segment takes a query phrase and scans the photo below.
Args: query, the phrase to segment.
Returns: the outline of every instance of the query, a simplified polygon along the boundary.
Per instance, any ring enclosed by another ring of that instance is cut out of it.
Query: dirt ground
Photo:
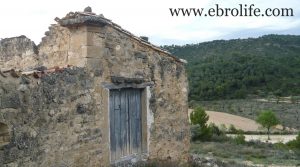
[[[297,135],[270,135],[270,140],[266,140],[268,139],[267,135],[243,135],[245,136],[245,140],[248,141],[254,140],[258,140],[262,142],[271,143],[280,143],[278,142],[286,143],[292,140],[296,139]],[[228,134],[228,136],[236,136],[233,134]]]
[[[244,131],[264,131],[264,129],[257,123],[253,120],[243,117],[230,114],[221,112],[211,111],[206,111],[209,117],[208,123],[213,123],[220,127],[220,125],[224,124],[228,129],[231,124],[235,126],[235,128],[240,129]],[[279,125],[275,127],[277,128],[275,129],[281,130],[283,126]],[[189,116],[192,111],[192,109],[189,109]]]
[[[260,125],[258,124],[253,120],[246,118],[230,114],[220,112],[210,111],[206,111],[206,112],[209,116],[209,121],[207,122],[211,123],[210,122],[215,124],[219,127],[222,123],[223,124],[228,128],[231,124],[235,126],[237,129],[241,129],[244,131],[257,131],[260,129]]]
[[[228,129],[231,124],[235,126],[235,128],[240,129],[244,131],[256,131],[258,130],[260,126],[253,120],[246,118],[230,114],[220,112],[212,111],[206,111],[209,117],[209,119],[208,123],[213,123],[219,126],[223,124],[224,124]],[[189,116],[192,111],[193,110],[189,109]]]

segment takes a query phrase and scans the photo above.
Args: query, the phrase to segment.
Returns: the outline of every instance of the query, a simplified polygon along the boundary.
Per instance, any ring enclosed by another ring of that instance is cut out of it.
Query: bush
[[[226,135],[226,134],[223,135],[218,136],[216,135],[212,135],[211,141],[216,142],[222,143],[227,142],[229,142],[233,139],[227,136]]]
[[[230,133],[236,134],[238,130],[237,130],[233,124],[230,124],[228,131]]]
[[[191,122],[194,125],[198,125],[202,127],[207,126],[207,122],[209,118],[209,116],[208,116],[203,108],[199,106],[197,106],[193,111],[190,116]]]
[[[233,134],[244,134],[244,131],[240,129],[236,129],[234,125],[230,124],[228,131],[228,133]]]
[[[124,166],[141,167],[186,167],[191,166],[188,163],[175,161],[170,160],[166,160],[152,159],[154,160],[142,161],[138,162],[134,164],[118,165],[119,166]]]
[[[227,132],[227,128],[225,124],[221,124],[219,129],[221,130],[219,131],[223,131],[221,132],[225,134]]]
[[[288,150],[288,146],[285,144],[281,142],[277,143],[274,143],[274,147],[277,149],[282,150]]]
[[[237,144],[245,144],[246,143],[245,138],[245,136],[241,133],[237,134],[234,138],[234,142]]]
[[[298,135],[295,140],[289,141],[286,145],[291,149],[295,149],[300,150],[300,133],[299,131]]]
[[[211,139],[212,135],[212,133],[211,128],[207,127],[208,126],[202,127],[198,125],[193,125],[192,127],[191,125],[191,129],[192,139],[194,141],[198,140],[205,141],[209,141]]]
[[[218,136],[223,135],[223,132],[218,128],[219,127],[214,124],[214,123],[210,123],[209,125],[209,129],[210,128],[213,135],[217,135]]]
[[[207,114],[205,113],[204,109],[198,106],[194,110],[191,114],[190,119],[191,117],[191,122],[194,126],[191,129],[192,136],[192,140],[199,140],[206,141],[211,139],[212,135],[212,130],[211,128],[207,126],[207,122],[209,118]]]

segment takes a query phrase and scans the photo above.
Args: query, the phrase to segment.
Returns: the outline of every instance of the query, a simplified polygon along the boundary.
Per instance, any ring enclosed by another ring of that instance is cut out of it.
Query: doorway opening
[[[128,160],[134,158],[138,158],[145,150],[146,152],[145,146],[147,137],[146,135],[147,133],[145,127],[147,126],[146,122],[145,101],[144,93],[144,89],[132,88],[123,88],[121,89],[111,89],[109,95],[109,108],[110,130],[110,139],[111,163],[116,163],[121,161]]]

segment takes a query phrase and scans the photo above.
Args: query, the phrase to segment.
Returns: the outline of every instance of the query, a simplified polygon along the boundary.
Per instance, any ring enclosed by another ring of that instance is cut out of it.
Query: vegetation
[[[238,129],[236,129],[236,127],[234,125],[230,124],[228,131],[228,133],[234,134],[238,133]]]
[[[189,100],[196,100],[237,99],[245,98],[249,96],[278,98],[282,96],[295,96],[300,95],[300,77],[296,77],[300,75],[300,36],[282,35],[268,35],[256,39],[252,38],[231,40],[227,41],[221,40],[196,44],[180,46],[163,46],[163,48],[169,51],[173,54],[188,61],[187,67],[190,91],[189,96]]]
[[[294,140],[286,144],[282,143],[274,143],[276,144],[269,143],[265,143],[258,141],[245,141],[245,137],[242,132],[238,132],[236,136],[230,137],[226,136],[225,133],[221,133],[219,136],[213,133],[212,137],[208,140],[201,140],[200,142],[196,141],[192,142],[191,151],[192,154],[196,154],[200,156],[210,156],[211,158],[220,159],[218,160],[229,162],[229,164],[235,163],[238,164],[243,164],[244,161],[250,161],[256,164],[262,164],[267,165],[272,164],[281,166],[282,165],[292,165],[292,166],[300,164],[300,150],[299,146],[300,142],[300,132],[296,140]]]
[[[191,123],[194,125],[199,125],[201,127],[207,127],[207,121],[209,120],[209,116],[208,116],[203,108],[199,106],[197,106],[193,111],[191,114],[190,119],[191,119]]]
[[[300,77],[300,56],[300,36],[282,35],[268,35],[259,38],[239,39],[226,41],[222,40],[182,46],[164,46],[162,47],[178,57],[187,60],[188,64],[186,65],[190,87],[189,98],[190,106],[194,106],[201,105],[210,110],[225,112],[246,117],[255,120],[267,129],[268,139],[271,128],[279,123],[278,117],[282,125],[288,127],[299,128],[300,112],[299,108],[300,102]],[[191,129],[193,142],[191,148],[191,153],[215,158],[222,161],[225,160],[231,164],[250,161],[256,164],[295,165],[300,165],[300,133],[295,140],[291,141],[286,144],[280,143],[273,144],[256,141],[245,141],[244,133],[233,126],[227,127],[219,127],[214,124],[207,124],[208,116],[201,107],[197,107],[191,115],[191,121],[193,125]],[[233,137],[228,137],[226,133],[237,134]],[[247,99],[242,102],[234,99]],[[255,99],[260,99],[249,101],[248,98]],[[282,98],[285,96],[291,96],[288,98]],[[263,110],[267,108],[272,110]]]
[[[259,101],[255,99],[236,99],[234,100],[225,100],[203,101],[191,101],[190,104],[192,106],[201,105],[205,110],[212,111],[216,111],[223,112],[240,116],[255,120],[261,111],[267,109],[272,110],[276,116],[280,120],[280,124],[284,127],[288,127],[279,133],[293,133],[293,130],[289,128],[300,129],[300,103],[295,104],[291,103],[283,103],[276,104],[275,102],[271,102]],[[273,133],[275,132],[277,131],[273,131]]]
[[[273,144],[271,143],[265,143],[258,141],[246,141],[243,131],[236,129],[232,124],[228,129],[224,126],[219,127],[212,123],[207,125],[208,116],[206,115],[204,111],[201,107],[197,107],[194,111],[193,116],[192,123],[200,127],[205,127],[209,133],[200,137],[199,136],[200,131],[192,130],[192,134],[193,140],[191,148],[191,153],[201,157],[209,157],[223,163],[228,164],[241,164],[237,166],[244,166],[245,161],[250,161],[255,164],[260,164],[267,165],[272,164],[281,166],[282,165],[300,165],[300,132],[296,139],[287,143],[288,144],[280,143]],[[269,110],[265,111],[262,111],[257,120],[262,124],[268,129],[278,123],[278,121],[273,112]],[[226,133],[237,134],[235,135],[227,136]]]
[[[289,141],[286,145],[291,149],[297,149],[295,150],[300,151],[300,133],[299,131],[297,138],[295,140]]]
[[[267,129],[268,139],[269,141],[270,139],[270,129],[280,123],[279,122],[279,121],[275,115],[271,110],[264,110],[266,111],[262,111],[259,115],[256,121],[260,124],[265,128]]]
[[[258,141],[254,141],[246,142],[242,144],[237,144],[235,140],[229,139],[225,140],[219,141],[193,142],[191,148],[191,153],[207,156],[218,159],[233,163],[239,163],[247,161],[251,161],[255,164],[261,164],[268,165],[273,164],[276,166],[296,166],[300,164],[300,155],[296,151],[292,151],[287,148],[283,143],[281,148],[277,144],[263,143]]]
[[[207,125],[207,120],[208,122],[209,117],[206,113],[204,109],[201,107],[199,106],[195,108],[191,114],[190,118],[193,125],[195,125],[192,130],[192,132],[194,135],[192,137],[193,140],[208,140],[211,138],[212,134],[211,128]]]
[[[236,134],[238,135],[233,138],[236,144],[245,144],[246,143],[245,138],[245,137],[241,132],[240,134]]]

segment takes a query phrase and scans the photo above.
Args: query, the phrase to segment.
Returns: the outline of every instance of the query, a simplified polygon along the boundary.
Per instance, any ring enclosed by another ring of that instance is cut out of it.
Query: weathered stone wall
[[[87,52],[86,51],[86,39],[87,41],[86,31],[85,27],[80,27],[66,28],[55,24],[50,26],[48,31],[44,34],[46,35],[42,40],[39,46],[39,56],[41,60],[41,63],[43,66],[50,67],[58,66],[73,65],[80,67],[84,67],[86,63]]]
[[[177,160],[187,157],[189,146],[189,128],[187,114],[188,107],[187,104],[187,80],[185,70],[183,64],[164,54],[147,47],[135,40],[111,27],[107,26],[102,28],[88,27],[88,40],[87,55],[89,55],[87,65],[90,69],[102,72],[101,82],[110,82],[110,76],[115,76],[127,78],[141,78],[146,82],[153,82],[154,86],[150,88],[151,95],[150,104],[150,109],[153,113],[154,118],[154,122],[151,127],[149,148],[150,158],[157,158]]]
[[[20,37],[8,38],[0,40],[0,69],[3,68],[15,68],[22,69],[31,68],[37,65],[38,65],[38,55],[37,57],[38,51],[37,46],[35,45],[33,41],[24,36],[18,36]]]
[[[0,108],[0,122],[8,125],[11,134],[9,144],[0,147],[0,164],[8,166],[106,166],[110,165],[108,101],[109,92],[107,85],[114,85],[119,87],[126,86],[126,83],[122,83],[122,79],[132,82],[138,81],[140,84],[151,83],[147,88],[147,101],[148,107],[147,114],[147,159],[165,159],[177,161],[186,161],[188,156],[190,135],[189,131],[187,97],[187,79],[184,64],[177,59],[166,53],[149,45],[111,25],[75,25],[64,27],[57,24],[50,27],[38,48],[38,64],[48,67],[72,65],[77,67],[62,69],[57,68],[56,72],[47,74],[40,72],[32,76],[22,76],[16,79],[7,73],[0,73],[0,91],[1,95]]]
[[[0,122],[6,124],[9,128],[10,136],[10,140],[8,144],[0,147],[0,161],[3,166],[105,166],[109,165],[109,144],[107,106],[108,105],[107,96],[108,91],[102,88],[100,76],[81,68],[76,68],[72,69],[65,69],[58,72],[43,75],[41,78],[37,79],[32,76],[22,76],[18,78],[14,78],[6,73],[0,76],[0,92],[1,96],[0,103]],[[187,114],[183,112],[185,105],[184,103],[185,97],[180,97],[182,89],[177,87],[174,79],[165,84],[158,84],[151,88],[150,108],[154,118],[150,129],[149,159],[160,159],[185,160],[189,146],[189,132],[187,123],[185,117]],[[164,80],[159,79],[158,83]],[[173,91],[169,91],[170,87]]]
[[[0,90],[1,94],[0,109],[0,122],[6,124],[9,128],[11,139],[9,144],[5,145],[0,148],[0,166],[74,166],[101,166],[105,164],[107,158],[103,157],[103,149],[107,144],[106,136],[102,136],[106,130],[102,125],[103,119],[103,100],[96,98],[102,95],[95,87],[95,80],[83,69],[77,67],[72,69],[67,69],[42,76],[41,78],[37,79],[32,76],[23,76],[16,78],[7,75],[7,77],[0,76]]]

